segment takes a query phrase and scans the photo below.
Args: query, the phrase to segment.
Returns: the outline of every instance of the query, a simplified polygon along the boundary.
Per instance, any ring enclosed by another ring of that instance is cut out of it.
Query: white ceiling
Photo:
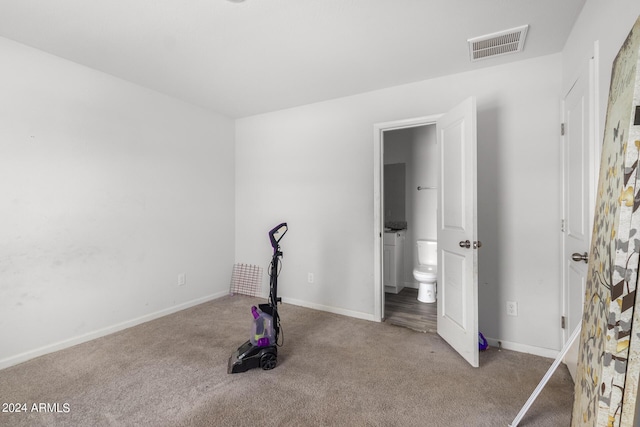
[[[585,0],[246,0],[243,4],[223,0],[0,0],[0,36],[16,41],[232,117],[242,117],[533,57],[560,52]],[[471,63],[466,39],[520,26],[530,24],[523,52]]]

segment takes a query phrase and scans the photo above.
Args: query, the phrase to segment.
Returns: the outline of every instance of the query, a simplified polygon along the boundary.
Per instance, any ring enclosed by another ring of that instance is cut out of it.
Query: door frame
[[[373,194],[374,208],[373,223],[374,241],[374,284],[373,288],[374,296],[374,320],[380,322],[384,320],[384,309],[383,258],[384,204],[383,182],[384,178],[384,132],[389,131],[431,125],[435,125],[438,120],[443,114],[434,115],[398,120],[374,124],[374,154],[373,158],[374,188]]]

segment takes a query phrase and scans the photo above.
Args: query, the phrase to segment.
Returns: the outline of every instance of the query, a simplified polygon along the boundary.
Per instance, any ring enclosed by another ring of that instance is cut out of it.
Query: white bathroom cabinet
[[[383,263],[385,292],[397,294],[404,288],[404,281],[402,276],[403,268],[404,250],[406,230],[386,232],[385,230],[384,236]]]

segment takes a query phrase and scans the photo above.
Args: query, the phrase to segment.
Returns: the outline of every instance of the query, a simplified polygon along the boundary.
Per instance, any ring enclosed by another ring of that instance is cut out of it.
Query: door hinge
[[[565,123],[561,123],[561,136],[564,136],[565,134]]]
[[[561,232],[563,232],[564,234],[565,230],[565,219],[562,219],[561,222]]]
[[[566,329],[566,318],[567,317],[563,316],[561,318],[561,327],[562,329]]]

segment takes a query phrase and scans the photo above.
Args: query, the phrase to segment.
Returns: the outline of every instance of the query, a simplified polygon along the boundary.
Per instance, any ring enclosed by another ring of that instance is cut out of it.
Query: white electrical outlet
[[[184,273],[182,273],[178,275],[178,286],[184,286],[186,283],[186,274]]]
[[[514,316],[518,316],[518,306],[517,302],[511,301],[507,301],[506,304],[506,311],[507,315]]]
[[[308,274],[308,283],[314,283],[314,274],[310,272]]]

